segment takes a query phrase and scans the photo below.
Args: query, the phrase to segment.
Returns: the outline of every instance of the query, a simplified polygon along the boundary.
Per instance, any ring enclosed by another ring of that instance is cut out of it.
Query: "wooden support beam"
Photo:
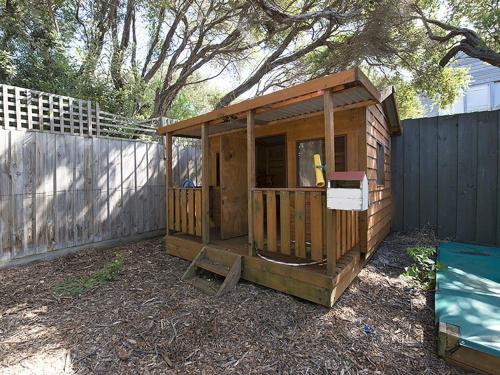
[[[209,200],[210,169],[210,157],[209,144],[208,123],[203,123],[201,128],[202,142],[202,240],[204,244],[208,244],[210,240],[210,235]]]
[[[334,113],[333,92],[327,89],[324,93],[324,110],[325,132],[325,155],[326,171],[327,181],[330,174],[335,170],[335,162],[334,139],[335,134],[334,129]],[[328,209],[326,215],[326,224],[327,228],[326,233],[327,274],[333,277],[336,267],[336,249],[335,232],[334,228],[336,227],[335,218],[335,211]]]
[[[249,255],[252,256],[255,254],[254,240],[253,235],[254,231],[253,206],[253,194],[252,189],[256,187],[255,166],[255,112],[251,109],[247,114],[247,177],[248,199],[248,247]]]
[[[174,207],[170,207],[169,196],[169,192],[172,185],[172,138],[173,138],[171,133],[167,133],[164,139],[165,155],[165,177],[166,211],[166,216],[165,214],[166,222],[166,235],[171,234],[169,229],[172,224],[169,221],[170,216],[169,211],[174,209]],[[160,126],[165,126],[165,118],[162,117],[160,120]]]

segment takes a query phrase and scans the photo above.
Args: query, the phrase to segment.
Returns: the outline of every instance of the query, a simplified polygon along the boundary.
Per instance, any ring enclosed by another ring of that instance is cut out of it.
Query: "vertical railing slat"
[[[288,191],[281,191],[280,194],[280,252],[284,254],[290,254],[290,200],[290,195]]]
[[[267,232],[267,251],[277,252],[277,241],[276,208],[276,195],[275,191],[266,191],[266,200],[267,206],[266,204]]]
[[[169,207],[168,216],[168,229],[173,230],[175,229],[175,216],[174,195],[174,191],[172,188],[168,188],[168,209]]]
[[[194,190],[190,188],[187,192],[188,196],[188,230],[189,234],[194,235],[195,235],[195,201]]]
[[[195,192],[195,215],[196,219],[195,232],[196,236],[202,237],[202,192],[200,189],[196,189]]]
[[[341,231],[342,249],[342,255],[344,255],[346,251],[347,245],[346,241],[347,237],[347,211],[341,211],[342,221]]]
[[[188,232],[187,217],[187,192],[185,189],[181,189],[181,230],[184,234]]]
[[[179,232],[180,230],[181,232],[181,204],[180,189],[174,189],[175,199],[175,230]]]
[[[253,217],[254,221],[254,235],[255,245],[257,249],[262,250],[264,247],[264,212],[263,195],[262,191],[253,191],[254,202],[253,206],[254,208],[254,213]]]
[[[306,258],[305,235],[305,191],[296,191],[295,194],[295,256]]]
[[[310,195],[310,208],[311,212],[310,216],[311,234],[311,258],[314,260],[322,260],[323,256],[323,218],[322,201],[322,197],[321,192],[311,192]]]

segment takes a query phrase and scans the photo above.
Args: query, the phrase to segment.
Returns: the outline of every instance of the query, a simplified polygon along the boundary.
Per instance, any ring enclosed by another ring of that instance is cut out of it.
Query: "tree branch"
[[[477,58],[494,66],[500,67],[500,54],[489,48],[476,32],[467,28],[462,28],[447,24],[441,21],[427,18],[422,10],[418,5],[414,5],[414,8],[419,15],[419,18],[423,23],[429,38],[441,44],[452,42],[457,37],[463,37],[457,44],[453,45],[447,52],[440,61],[440,66],[445,67],[452,58],[456,56],[460,51],[473,58]],[[436,35],[429,25],[433,25],[449,32],[445,36]]]

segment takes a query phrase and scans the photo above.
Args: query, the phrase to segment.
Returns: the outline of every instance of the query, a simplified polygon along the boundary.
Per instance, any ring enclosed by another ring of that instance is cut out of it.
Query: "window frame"
[[[377,186],[385,186],[385,147],[381,142],[377,141],[376,142],[376,182]],[[381,152],[382,154],[379,153]]]
[[[301,185],[300,173],[299,164],[299,155],[298,148],[300,143],[309,142],[319,141],[323,141],[323,150],[326,154],[325,143],[325,137],[315,137],[313,138],[297,139],[295,143],[295,150],[294,148],[295,156],[295,180],[296,178],[295,185],[298,188],[313,188],[316,186],[307,186]],[[340,138],[344,139],[345,151],[344,150],[345,156],[345,171],[347,171],[348,161],[348,155],[347,134],[339,134],[334,136],[334,138]],[[325,163],[324,157],[322,159],[322,163]]]

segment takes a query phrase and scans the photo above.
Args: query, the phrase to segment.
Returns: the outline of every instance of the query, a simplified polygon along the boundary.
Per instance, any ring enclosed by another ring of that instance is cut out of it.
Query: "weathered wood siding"
[[[162,144],[152,143],[131,140],[88,137],[76,135],[0,128],[0,261],[66,248],[164,230],[165,222],[165,181]]]
[[[361,156],[366,162],[366,168],[369,186],[369,206],[368,211],[360,215],[361,240],[360,238],[361,251],[371,253],[390,231],[391,225],[392,196],[391,189],[391,137],[387,120],[381,107],[378,105],[366,108],[366,148],[366,154]],[[377,143],[382,144],[384,151],[384,164],[385,180],[383,185],[377,185]],[[365,142],[365,139],[360,139],[361,142]]]
[[[435,229],[439,237],[499,246],[500,244],[500,110],[403,121],[403,135],[393,139],[393,160],[392,165],[394,173],[393,186],[395,197],[393,216],[393,230],[407,232],[429,226]]]

